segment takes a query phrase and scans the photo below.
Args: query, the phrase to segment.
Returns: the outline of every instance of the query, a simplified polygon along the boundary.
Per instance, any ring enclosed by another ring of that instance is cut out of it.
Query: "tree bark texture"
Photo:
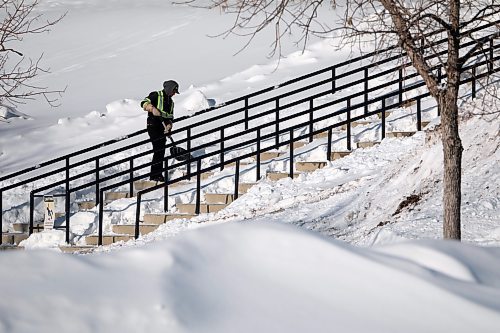
[[[461,164],[463,147],[459,135],[457,98],[452,88],[448,90],[440,96],[441,120],[443,152],[444,156],[443,199],[443,238],[461,240]]]

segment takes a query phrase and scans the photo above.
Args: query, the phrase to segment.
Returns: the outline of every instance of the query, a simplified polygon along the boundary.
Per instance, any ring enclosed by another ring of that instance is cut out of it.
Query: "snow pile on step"
[[[195,90],[190,93],[184,100],[181,105],[184,110],[185,114],[190,116],[199,111],[209,108],[210,106],[209,102],[207,98],[201,90]]]

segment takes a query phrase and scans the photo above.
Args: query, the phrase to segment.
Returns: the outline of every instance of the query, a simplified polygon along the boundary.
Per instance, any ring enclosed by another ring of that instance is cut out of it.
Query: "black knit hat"
[[[168,80],[163,83],[163,90],[168,94],[177,93],[178,95],[179,91],[179,86],[177,82],[172,80]]]

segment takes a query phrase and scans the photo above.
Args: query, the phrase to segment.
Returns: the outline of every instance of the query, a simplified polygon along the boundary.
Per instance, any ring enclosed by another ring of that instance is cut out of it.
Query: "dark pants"
[[[165,153],[166,137],[165,137],[163,125],[159,126],[155,124],[150,124],[148,121],[147,131],[152,143],[153,149],[154,151],[152,160],[151,173],[150,178],[154,178],[159,176],[163,176],[162,172],[163,166],[163,161]]]

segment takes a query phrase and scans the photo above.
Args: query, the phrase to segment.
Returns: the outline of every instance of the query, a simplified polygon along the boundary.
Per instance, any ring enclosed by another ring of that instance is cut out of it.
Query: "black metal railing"
[[[314,134],[327,131],[331,134],[332,128],[347,124],[346,147],[351,150],[351,122],[403,105],[412,100],[416,101],[419,111],[421,99],[430,95],[416,93],[418,89],[425,86],[416,73],[412,72],[410,63],[401,61],[406,58],[404,53],[349,70],[353,64],[359,64],[375,55],[370,54],[317,71],[230,101],[224,104],[198,112],[195,116],[178,118],[175,124],[174,136],[183,135],[176,145],[185,145],[189,153],[202,152],[205,148],[219,146],[218,150],[207,153],[200,153],[190,160],[169,165],[172,160],[169,156],[165,158],[165,173],[176,167],[186,167],[187,175],[137,193],[137,208],[140,214],[141,195],[163,187],[168,194],[168,186],[178,181],[197,176],[197,194],[200,190],[199,177],[201,173],[218,168],[222,169],[229,163],[235,163],[238,170],[241,159],[257,156],[257,176],[260,176],[260,153],[286,145],[306,138],[311,141]],[[24,175],[28,178],[3,186],[0,190],[0,210],[2,214],[2,195],[7,191],[41,180],[60,175],[58,179],[47,185],[38,186],[30,192],[30,232],[33,228],[34,218],[35,198],[42,197],[45,191],[61,190],[65,193],[66,241],[69,241],[71,198],[72,193],[93,188],[96,203],[99,207],[99,243],[102,244],[102,223],[104,204],[104,193],[125,185],[129,185],[129,193],[133,195],[133,182],[148,177],[147,169],[152,163],[137,164],[133,162],[152,153],[150,149],[133,155],[133,150],[150,144],[149,138],[128,144],[124,147],[112,148],[116,143],[139,137],[146,130],[141,130],[119,139],[111,140],[0,178],[2,182]],[[498,48],[493,39],[487,48],[477,52],[477,56],[483,58],[463,69],[473,74],[462,83],[471,82],[474,95],[476,80],[486,76],[475,69],[487,67],[489,72],[496,72],[495,63],[499,57],[495,55]],[[225,152],[252,147],[256,152],[243,154],[225,161]],[[337,116],[345,116],[345,120],[318,129],[314,129],[320,122]],[[473,32],[480,32],[495,26],[499,22],[492,22],[467,31],[463,35],[468,36]],[[218,155],[220,162],[202,169],[201,160]],[[107,170],[124,163],[129,164],[125,170],[102,176]],[[340,96],[334,100],[315,106],[315,101],[335,94]],[[101,162],[125,151],[130,155],[105,164]],[[306,104],[306,110],[285,115],[282,112]],[[342,96],[342,91],[359,86],[359,92]],[[294,132],[302,128],[308,128],[308,134],[295,136]],[[308,121],[302,121],[298,124],[285,125],[301,117],[308,117]],[[441,67],[437,64],[433,70],[441,79]],[[274,115],[274,120],[263,125],[261,120]],[[262,149],[261,144],[272,139],[274,144]],[[462,48],[468,48],[476,42],[472,41],[462,43]],[[385,117],[382,117],[382,136],[385,137]],[[93,165],[88,171],[78,171],[89,163]],[[402,97],[407,92],[414,92],[416,96]],[[417,128],[420,129],[420,115],[417,111]],[[227,134],[229,130],[239,128],[236,134]],[[47,167],[55,167],[45,173],[39,170]],[[285,134],[289,134],[289,140],[279,140]],[[377,85],[371,84],[382,79],[386,82]],[[235,145],[230,144],[231,140],[242,141]],[[215,133],[219,134],[219,138],[211,139]],[[91,177],[92,181],[86,181],[84,177]],[[105,147],[105,152],[95,153]],[[71,182],[81,182],[73,187]],[[331,139],[327,149],[331,151]],[[442,39],[439,43],[445,43],[447,39]],[[293,158],[293,148],[289,151]],[[69,159],[79,159],[75,163]],[[335,106],[340,109],[331,111]],[[89,152],[93,156],[85,157]],[[196,165],[195,172],[191,165]],[[370,108],[378,110],[369,112]],[[392,101],[389,106],[386,101]]]

